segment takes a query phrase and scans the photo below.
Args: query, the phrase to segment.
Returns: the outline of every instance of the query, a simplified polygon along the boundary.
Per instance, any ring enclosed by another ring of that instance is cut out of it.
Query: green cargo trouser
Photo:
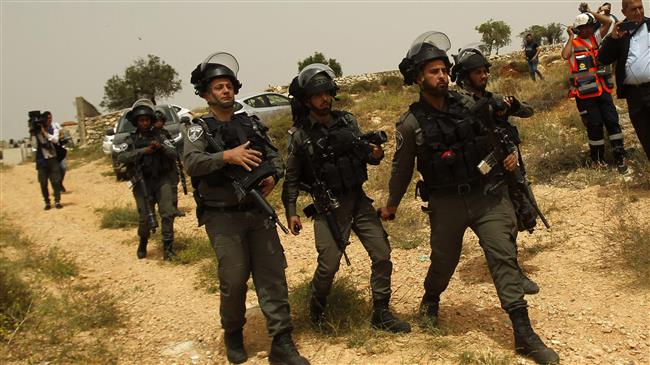
[[[392,263],[390,259],[391,250],[386,233],[372,205],[372,201],[367,197],[363,191],[359,190],[338,196],[340,207],[334,211],[336,217],[344,239],[347,243],[351,230],[354,231],[368,253],[372,262],[370,284],[374,301],[381,300],[389,300],[391,295],[391,285]],[[326,297],[330,292],[336,272],[338,271],[342,254],[334,240],[324,215],[316,215],[314,223],[315,238],[318,255],[318,262],[311,285],[313,295],[317,297]]]
[[[476,188],[463,197],[454,191],[443,195],[432,193],[429,202],[431,231],[430,242],[431,247],[430,266],[424,283],[425,295],[429,300],[437,300],[447,286],[459,261],[464,233],[468,227],[474,231],[484,252],[493,281],[503,309],[507,311],[526,306],[516,254],[516,219],[512,204],[505,188],[499,189],[495,195],[485,195],[482,188]]]
[[[283,249],[274,225],[269,225],[262,214],[257,210],[226,212],[215,211],[207,208],[201,218],[217,258],[220,295],[220,307],[221,325],[225,332],[231,332],[241,329],[245,323],[247,282],[251,274],[261,310],[266,317],[268,331],[271,336],[292,330],[287,284],[285,275],[286,261]]]
[[[52,186],[55,203],[60,201],[61,183],[61,172],[58,159],[55,157],[49,159],[45,159],[45,166],[37,168],[38,178],[44,200],[47,204],[49,202],[49,198],[48,179]]]
[[[135,198],[139,216],[138,236],[143,239],[148,239],[150,234],[148,223],[146,206],[149,205],[151,212],[155,214],[155,203],[158,203],[158,208],[161,219],[161,232],[163,241],[173,241],[174,238],[173,225],[176,210],[173,204],[175,199],[173,186],[169,181],[165,181],[149,195],[149,202],[145,202],[145,198],[138,185],[134,186],[133,193]]]

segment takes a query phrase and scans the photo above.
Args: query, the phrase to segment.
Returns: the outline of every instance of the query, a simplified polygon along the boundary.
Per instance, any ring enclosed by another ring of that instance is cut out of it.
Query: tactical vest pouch
[[[612,77],[611,69],[608,67],[602,67],[597,70],[596,74],[602,79],[605,84],[606,88],[613,89],[615,86],[613,82]]]
[[[596,77],[592,76],[585,78],[580,78],[576,80],[578,93],[581,95],[587,95],[597,93],[599,90],[599,88]]]
[[[344,187],[344,183],[342,182],[340,173],[336,165],[330,162],[325,162],[322,166],[322,173],[326,181],[328,187],[335,192],[343,191]]]

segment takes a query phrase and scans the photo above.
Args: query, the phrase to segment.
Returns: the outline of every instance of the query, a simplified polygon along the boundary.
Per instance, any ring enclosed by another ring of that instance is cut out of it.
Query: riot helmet
[[[132,106],[131,110],[127,112],[126,117],[133,125],[137,127],[137,121],[139,116],[149,116],[153,124],[155,117],[155,107],[152,101],[145,99],[138,99]]]
[[[242,86],[241,82],[237,78],[237,74],[239,70],[239,66],[237,61],[234,56],[229,53],[223,52],[217,52],[210,55],[192,71],[190,81],[194,86],[195,90],[195,94],[200,95],[206,91],[210,83],[214,78],[225,77],[231,80],[234,88],[235,94],[237,94]]]
[[[406,56],[399,65],[399,69],[403,76],[406,85],[414,85],[417,74],[426,62],[438,59],[443,60],[447,67],[451,68],[452,65],[446,53],[451,47],[450,39],[443,33],[435,31],[430,31],[422,34],[415,39],[408,51]]]
[[[328,90],[332,96],[336,96],[337,86],[334,80],[335,74],[333,70],[328,66],[320,63],[315,63],[307,66],[297,75],[297,85],[304,96],[311,96]]]
[[[451,71],[451,80],[458,83],[458,82],[462,83],[466,75],[473,70],[482,67],[486,67],[489,72],[491,65],[487,59],[479,49],[478,45],[475,46],[467,46],[462,48],[457,55],[453,55],[455,63]]]

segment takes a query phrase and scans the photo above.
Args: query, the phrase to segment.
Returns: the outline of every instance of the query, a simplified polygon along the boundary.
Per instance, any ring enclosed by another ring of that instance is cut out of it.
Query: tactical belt
[[[464,196],[469,195],[473,191],[477,191],[481,189],[484,185],[481,180],[474,180],[469,182],[457,185],[454,185],[436,188],[436,187],[430,189],[429,191],[430,195],[438,195],[436,196],[445,195],[452,195]]]
[[[252,210],[258,207],[256,205],[255,203],[243,203],[245,204],[231,205],[233,206],[216,207],[204,205],[204,209],[208,211],[225,212],[243,212]]]

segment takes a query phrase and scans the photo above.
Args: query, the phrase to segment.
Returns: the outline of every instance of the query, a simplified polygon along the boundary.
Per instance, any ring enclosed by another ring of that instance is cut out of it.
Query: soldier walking
[[[313,64],[304,68],[291,84],[292,106],[294,125],[290,132],[289,154],[282,198],[291,232],[297,236],[301,227],[301,221],[295,209],[300,185],[308,186],[315,199],[314,226],[318,264],[311,283],[310,318],[314,324],[319,325],[323,322],[326,301],[351,231],[358,236],[368,253],[372,262],[370,283],[373,298],[372,328],[395,332],[410,332],[411,328],[409,324],[396,318],[389,309],[391,286],[392,263],[390,259],[391,248],[380,220],[362,187],[367,178],[367,164],[378,165],[384,155],[380,145],[364,143],[360,137],[361,131],[355,118],[348,112],[332,110],[332,102],[337,90],[332,69],[322,64]],[[324,185],[318,193],[319,185]],[[329,202],[322,202],[322,197]]]
[[[188,174],[192,177],[199,225],[204,225],[217,258],[220,295],[220,315],[228,361],[238,364],[247,361],[248,356],[243,343],[243,327],[245,322],[247,282],[251,274],[261,310],[266,318],[268,331],[273,338],[269,358],[269,362],[293,365],[302,365],[310,363],[298,353],[291,335],[292,329],[288,299],[288,289],[285,275],[286,259],[275,227],[248,197],[241,199],[233,184],[233,175],[253,178],[260,171],[268,171],[260,175],[258,190],[263,196],[268,195],[282,176],[284,168],[282,160],[266,134],[267,129],[258,119],[244,114],[234,114],[235,97],[242,85],[237,77],[239,67],[235,58],[229,53],[218,52],[211,55],[192,72],[191,81],[198,95],[206,100],[210,111],[208,115],[195,121],[188,129],[185,138],[183,159]]]

